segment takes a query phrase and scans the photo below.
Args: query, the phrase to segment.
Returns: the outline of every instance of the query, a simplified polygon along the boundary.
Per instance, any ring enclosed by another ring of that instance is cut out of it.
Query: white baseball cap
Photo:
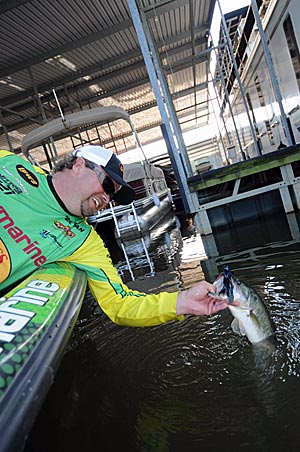
[[[123,178],[123,171],[124,173],[123,165],[113,152],[103,147],[96,145],[87,145],[73,151],[72,155],[83,158],[92,162],[102,167],[109,176],[115,181],[122,186],[113,196],[113,200],[122,205],[130,204],[135,198],[135,193],[134,189],[127,184]]]

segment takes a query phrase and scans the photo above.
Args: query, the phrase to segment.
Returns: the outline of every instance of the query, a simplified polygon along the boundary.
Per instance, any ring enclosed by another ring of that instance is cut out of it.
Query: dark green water
[[[213,451],[264,451],[280,452],[300,450],[300,313],[299,309],[300,297],[299,219],[294,215],[282,215],[259,222],[242,225],[235,229],[215,231],[214,235],[202,239],[192,231],[185,231],[182,237],[175,226],[158,236],[150,253],[156,266],[156,275],[133,282],[130,286],[153,291],[186,288],[204,276],[212,282],[225,265],[229,263],[235,275],[255,289],[264,300],[274,323],[277,346],[274,353],[266,355],[250,344],[248,340],[233,333],[230,326],[232,316],[228,310],[212,317],[198,318],[189,316],[182,322],[174,322],[151,328],[127,328],[114,325],[102,312],[88,294],[69,348],[62,362],[55,380],[27,442],[26,451],[145,451],[158,452]]]

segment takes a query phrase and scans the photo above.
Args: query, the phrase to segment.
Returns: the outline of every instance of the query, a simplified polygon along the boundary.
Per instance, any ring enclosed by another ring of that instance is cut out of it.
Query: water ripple
[[[300,312],[299,308],[300,280],[300,262],[296,246],[292,243],[285,253],[284,242],[279,247],[259,248],[242,253],[236,252],[201,263],[199,258],[203,251],[195,237],[190,236],[182,245],[190,247],[179,267],[174,260],[170,262],[165,254],[165,246],[159,249],[159,254],[164,257],[160,269],[168,274],[168,279],[159,279],[161,273],[157,274],[152,288],[153,292],[163,287],[174,291],[177,287],[185,288],[204,277],[203,268],[218,269],[225,263],[230,265],[236,276],[255,289],[265,302],[275,329],[276,348],[251,346],[247,338],[236,335],[231,328],[232,316],[228,310],[211,317],[199,318],[188,316],[181,322],[176,321],[150,328],[128,328],[115,325],[101,311],[89,294],[86,299],[69,352],[71,370],[61,370],[62,387],[67,389],[55,398],[53,418],[61,419],[58,427],[50,430],[57,433],[59,440],[52,450],[63,451],[63,445],[74,450],[127,450],[131,452],[168,452],[197,451],[228,452],[233,450],[252,452],[283,452],[288,446],[292,452],[300,449],[300,434],[298,426],[300,411],[299,387],[300,361]],[[136,280],[133,286],[143,289],[149,280]],[[70,432],[67,443],[61,441],[67,428]],[[59,414],[58,408],[61,403],[64,407]],[[179,249],[172,245],[176,255]],[[189,260],[189,255],[198,259]],[[49,424],[49,414],[45,423]]]

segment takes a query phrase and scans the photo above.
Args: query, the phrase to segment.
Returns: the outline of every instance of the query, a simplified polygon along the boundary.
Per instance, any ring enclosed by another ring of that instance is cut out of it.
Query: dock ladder
[[[130,262],[122,234],[122,232],[119,227],[117,217],[127,213],[133,214],[133,221],[137,231],[138,238],[140,241],[142,246],[143,252],[139,257],[143,263],[143,261],[150,267],[149,276],[154,276],[154,266],[152,261],[149,255],[141,229],[137,214],[136,209],[133,202],[127,206],[116,214],[116,212],[111,202],[110,207],[115,226],[117,238],[119,239],[120,243],[126,262],[126,264],[132,280],[135,280],[135,278],[131,263]],[[123,228],[123,232],[126,232],[126,228],[127,227]],[[129,227],[132,228],[132,223]]]

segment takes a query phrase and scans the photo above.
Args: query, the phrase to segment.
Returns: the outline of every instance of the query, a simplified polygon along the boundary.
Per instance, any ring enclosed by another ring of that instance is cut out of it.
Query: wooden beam
[[[298,143],[297,145],[282,149],[244,161],[213,170],[207,171],[195,176],[188,178],[188,183],[189,187],[192,192],[205,189],[213,186],[218,185],[254,174],[292,163],[300,160],[300,146]]]

